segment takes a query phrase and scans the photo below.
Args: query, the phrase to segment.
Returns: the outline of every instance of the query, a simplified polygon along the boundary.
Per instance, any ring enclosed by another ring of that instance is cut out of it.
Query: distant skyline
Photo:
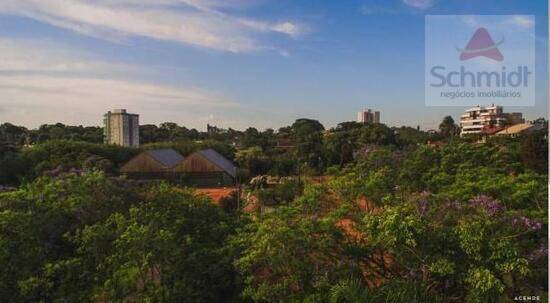
[[[72,125],[101,126],[103,113],[120,107],[140,115],[140,124],[176,123],[191,128],[206,129],[206,123],[225,128],[243,129],[250,126],[262,129],[289,125],[297,118],[317,119],[328,128],[344,121],[355,121],[357,112],[367,107],[381,111],[381,121],[391,126],[420,126],[425,129],[436,128],[444,116],[451,115],[456,119],[467,107],[425,107],[424,102],[424,16],[445,14],[514,15],[535,15],[535,24],[520,24],[535,27],[536,43],[536,103],[534,107],[504,107],[507,112],[522,112],[528,120],[548,116],[548,1],[490,0],[485,1],[437,0],[359,0],[337,1],[273,0],[2,0],[0,4],[0,123],[8,122],[32,128],[58,122]]]

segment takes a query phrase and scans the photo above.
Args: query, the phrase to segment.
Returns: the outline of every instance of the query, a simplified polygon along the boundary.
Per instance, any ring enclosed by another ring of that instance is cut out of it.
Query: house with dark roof
[[[157,150],[150,150],[144,151],[133,158],[121,167],[120,172],[134,178],[142,178],[159,179],[174,178],[173,168],[185,158],[173,149],[159,149]]]
[[[213,187],[216,186],[227,186],[234,185],[237,177],[237,169],[232,162],[214,150],[210,149],[201,150],[193,153],[185,158],[176,151],[172,149],[161,149],[157,150],[146,150],[133,158],[121,167],[120,172],[131,178],[148,179],[167,179],[181,182],[188,185]]]
[[[182,161],[174,167],[173,171],[180,176],[181,176],[185,183],[186,183],[198,186],[227,186],[235,184],[237,176],[237,168],[232,162],[211,148],[195,152],[188,156]]]

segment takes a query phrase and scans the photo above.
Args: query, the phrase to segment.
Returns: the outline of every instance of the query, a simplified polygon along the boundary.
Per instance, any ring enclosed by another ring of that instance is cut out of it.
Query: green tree
[[[192,193],[164,184],[151,187],[136,187],[106,178],[103,173],[95,171],[81,176],[71,175],[56,179],[41,178],[13,192],[0,194],[0,262],[5,265],[0,268],[0,296],[7,302],[52,301],[121,301],[125,300],[175,302],[183,301],[192,302],[231,301],[238,293],[240,285],[232,265],[234,250],[225,243],[227,237],[233,234],[236,227],[236,221],[205,197],[196,197]]]
[[[314,170],[320,171],[323,167],[324,156],[323,153],[323,134],[324,128],[320,121],[308,119],[297,119],[291,127],[296,147],[296,152],[299,163],[298,166],[303,165]]]
[[[10,145],[20,146],[26,143],[28,136],[29,131],[26,128],[14,125],[10,123],[4,123],[0,125],[0,143]]]
[[[360,142],[364,144],[389,145],[394,145],[397,143],[394,131],[390,128],[383,124],[379,123],[375,123],[373,124],[369,124],[364,126],[361,130],[359,137]]]
[[[19,184],[21,178],[25,175],[27,167],[22,159],[20,151],[16,148],[12,146],[4,145],[0,144],[0,185],[15,185]]]
[[[9,302],[50,301],[60,300],[79,301],[83,300],[87,291],[93,286],[88,278],[95,269],[82,270],[78,261],[73,259],[76,255],[74,246],[67,236],[89,224],[105,219],[113,212],[126,209],[129,201],[133,197],[132,193],[113,184],[100,173],[96,172],[80,177],[73,175],[58,179],[41,178],[20,188],[16,191],[0,194],[0,240],[2,244],[0,252],[0,263],[5,265],[0,268],[0,297]],[[79,269],[64,275],[52,275],[61,263]]]
[[[235,159],[239,167],[246,169],[251,176],[255,176],[260,174],[264,174],[268,171],[269,167],[268,159],[262,150],[260,146],[255,146],[246,149],[242,149],[236,152]]]
[[[319,200],[326,192],[321,187],[310,187],[305,190],[304,195],[291,204],[277,208],[274,212],[263,216],[247,225],[245,229],[235,237],[235,244],[243,248],[243,253],[236,263],[237,267],[244,276],[245,286],[242,296],[257,302],[320,302],[326,300],[331,286],[342,277],[357,274],[359,270],[353,263],[350,257],[346,255],[346,245],[340,229],[335,225],[337,218],[328,216],[323,219],[318,215],[323,207]]]
[[[448,138],[454,137],[458,134],[459,128],[455,123],[454,119],[450,116],[445,116],[439,126],[439,130],[443,137]]]
[[[223,244],[227,236],[232,234],[235,226],[231,218],[207,199],[194,197],[191,192],[183,192],[165,184],[147,191],[148,199],[130,208],[128,213],[114,213],[106,220],[86,227],[74,236],[74,240],[78,247],[78,256],[84,263],[101,268],[102,272],[92,275],[96,284],[92,291],[93,297],[114,301],[130,299],[139,301],[194,302],[229,301],[236,296],[237,284],[231,261],[233,252]]]
[[[547,173],[548,167],[548,135],[547,131],[538,131],[526,134],[520,137],[520,156],[522,161],[526,168],[530,169],[539,173]]]
[[[91,157],[98,156],[110,161],[114,166],[119,166],[126,162],[139,152],[137,149],[128,148],[111,145],[97,144],[80,141],[68,140],[50,140],[22,150],[21,157],[26,166],[25,178],[31,180],[41,175],[47,171],[61,168],[66,171],[72,168],[80,169],[85,161]]]
[[[352,136],[349,131],[337,131],[327,136],[324,141],[326,157],[329,163],[327,164],[334,164],[338,165],[342,167],[353,160],[353,153],[356,147],[356,142]]]

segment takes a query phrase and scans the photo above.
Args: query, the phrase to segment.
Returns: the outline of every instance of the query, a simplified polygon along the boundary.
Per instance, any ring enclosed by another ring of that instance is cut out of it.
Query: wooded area
[[[508,302],[521,295],[531,295],[547,302],[548,231],[548,133],[541,131],[512,138],[494,136],[481,145],[475,137],[458,138],[451,121],[443,122],[439,133],[430,134],[411,128],[391,128],[384,125],[343,123],[327,131],[318,121],[302,119],[275,132],[270,130],[200,134],[203,138],[150,143],[137,150],[69,139],[49,140],[28,145],[11,126],[0,125],[0,181],[3,186],[0,195],[0,286],[0,298],[9,302],[49,301],[170,302]],[[142,151],[172,148],[188,158],[189,166],[216,172],[220,169],[205,162],[194,152],[211,147],[240,165],[242,181],[253,179],[241,192],[213,201],[199,191],[173,183],[135,181],[120,175],[120,167]],[[277,138],[292,139],[296,147],[285,149],[277,148]]]

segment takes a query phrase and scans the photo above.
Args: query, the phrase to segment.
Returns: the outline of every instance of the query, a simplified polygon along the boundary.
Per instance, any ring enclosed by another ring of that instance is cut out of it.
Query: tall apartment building
[[[460,116],[460,120],[461,136],[469,134],[486,133],[493,133],[502,129],[508,125],[512,125],[525,122],[521,113],[504,113],[502,106],[491,105],[487,107],[479,106],[466,110],[465,113]]]
[[[380,112],[378,111],[373,111],[370,109],[364,109],[363,111],[359,111],[357,114],[357,122],[360,123],[380,123]]]
[[[125,109],[115,109],[113,112],[109,111],[104,115],[104,142],[107,144],[111,144],[129,147],[139,147],[139,115],[127,113]]]

